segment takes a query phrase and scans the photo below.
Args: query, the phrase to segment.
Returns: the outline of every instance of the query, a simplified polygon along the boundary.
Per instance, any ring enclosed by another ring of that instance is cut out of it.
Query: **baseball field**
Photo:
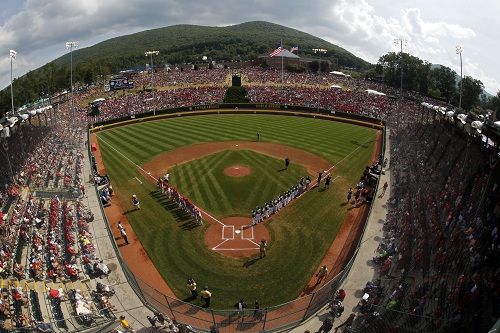
[[[292,300],[301,294],[325,256],[353,205],[346,203],[347,188],[355,186],[371,158],[376,137],[376,130],[337,122],[288,116],[262,115],[213,115],[207,116],[186,117],[149,122],[98,132],[99,147],[106,171],[111,180],[116,198],[150,259],[178,298],[201,304],[199,300],[190,300],[185,280],[190,276],[198,283],[199,291],[205,284],[213,294],[211,308],[229,309],[241,298],[250,304],[257,299],[263,308]],[[265,204],[298,183],[301,177],[309,176],[315,181],[320,170],[332,174],[332,183],[329,189],[324,189],[323,185],[315,187],[255,228],[242,227],[250,218],[252,209]],[[156,180],[167,172],[170,174],[170,185],[198,206],[207,218],[201,226],[156,188]],[[263,234],[268,241],[267,256],[259,260],[258,244]],[[141,210],[135,211],[130,199],[133,193],[140,199]],[[284,157],[290,157],[290,166],[285,170]],[[233,219],[239,219],[240,224],[232,224]],[[228,170],[244,172],[232,174]]]

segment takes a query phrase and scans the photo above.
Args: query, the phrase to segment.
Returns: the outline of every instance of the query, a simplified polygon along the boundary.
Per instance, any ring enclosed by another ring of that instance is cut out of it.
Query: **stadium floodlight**
[[[400,46],[400,65],[399,63],[400,69],[400,87],[399,102],[397,114],[397,124],[399,127],[399,121],[401,113],[402,104],[403,96],[403,46],[407,46],[407,40],[401,38],[397,38],[393,40],[395,46]]]
[[[460,58],[460,89],[459,106],[459,110],[461,110],[462,94],[463,81],[462,78],[462,52],[463,48],[462,45],[458,45],[457,47],[456,45],[456,54],[459,54]]]
[[[72,54],[73,48],[79,47],[78,46],[78,42],[66,42],[66,48],[70,50],[70,74],[71,94],[71,106],[73,118],[73,124],[76,125],[76,119],[74,105],[74,99],[73,92],[74,94],[72,75],[73,60]]]
[[[150,56],[151,62],[151,88],[152,92],[153,110],[153,115],[155,115],[156,111],[156,105],[154,95],[154,70],[153,59],[153,55],[158,55],[159,53],[159,51],[146,51],[145,54],[145,56]]]
[[[14,110],[13,91],[13,59],[16,59],[17,57],[17,52],[14,50],[10,50],[10,69],[11,75],[10,79],[11,100],[11,104],[12,110],[11,108],[12,115],[14,114]]]
[[[324,52],[324,54],[328,53],[326,49],[318,48],[313,48],[314,53],[319,53],[319,58],[318,75],[321,71],[321,56]],[[318,79],[318,92],[317,109],[317,113],[319,113],[320,103],[320,83]]]

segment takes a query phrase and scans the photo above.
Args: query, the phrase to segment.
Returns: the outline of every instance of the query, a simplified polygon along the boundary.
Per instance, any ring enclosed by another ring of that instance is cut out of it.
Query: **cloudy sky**
[[[78,41],[80,48],[91,46],[99,42],[113,37],[145,30],[179,24],[191,24],[209,26],[222,26],[254,21],[266,21],[297,29],[316,36],[338,45],[372,63],[376,63],[380,56],[400,49],[392,43],[397,37],[407,41],[404,51],[429,62],[448,66],[460,74],[460,59],[455,50],[456,45],[463,44],[463,74],[481,80],[489,93],[496,94],[500,89],[500,67],[497,62],[500,45],[495,34],[500,32],[500,22],[497,18],[500,8],[500,0],[484,0],[477,5],[465,0],[422,0],[418,1],[398,0],[317,0],[312,2],[292,0],[208,0],[204,1],[190,0],[179,1],[170,0],[0,0],[0,53],[5,55],[0,57],[0,90],[10,84],[10,64],[9,49],[18,51],[17,59],[13,61],[13,78],[19,77],[66,53],[65,41]]]

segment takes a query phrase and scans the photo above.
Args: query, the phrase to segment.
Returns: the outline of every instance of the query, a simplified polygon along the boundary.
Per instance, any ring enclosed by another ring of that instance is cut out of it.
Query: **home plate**
[[[237,146],[238,146],[238,144],[234,145]]]
[[[235,233],[238,234],[242,231],[239,230],[235,230]]]

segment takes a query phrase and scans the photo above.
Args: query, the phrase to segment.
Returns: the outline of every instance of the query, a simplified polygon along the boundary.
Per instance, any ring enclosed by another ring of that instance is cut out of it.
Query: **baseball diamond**
[[[166,292],[181,299],[187,296],[184,284],[185,276],[193,276],[199,283],[209,285],[213,294],[211,308],[230,308],[235,298],[259,299],[261,304],[270,305],[280,304],[311,291],[308,283],[319,265],[325,260],[330,260],[332,267],[337,258],[331,256],[333,250],[338,255],[341,249],[330,249],[344,221],[354,220],[352,216],[365,208],[356,209],[343,205],[345,190],[357,183],[366,166],[378,157],[374,151],[374,144],[380,140],[376,130],[345,124],[320,120],[266,115],[217,115],[163,120],[99,132],[97,138],[106,172],[115,183],[115,190],[124,214],[119,217],[128,220],[150,259],[170,288]],[[278,213],[252,227],[250,220],[253,204],[262,205],[309,175],[313,179],[319,170],[329,170],[336,178],[329,190],[314,186],[302,196],[292,201]],[[204,224],[199,226],[156,188],[156,179],[169,171],[170,185],[176,187],[202,210]],[[238,195],[226,191],[224,167],[218,175],[211,173],[218,164],[224,165],[224,154],[230,159],[232,150],[244,156],[235,165],[231,160],[227,167],[244,166],[251,171],[246,177],[228,177],[237,182],[253,175],[256,168],[264,168],[253,182],[239,189]],[[133,211],[127,204],[127,199],[132,191],[141,198],[141,211]],[[268,240],[267,257],[258,260],[259,243],[262,238]],[[228,197],[235,196],[247,205],[243,211],[240,206],[231,209]],[[291,162],[287,170],[283,170],[282,161],[287,156]],[[255,141],[255,131],[265,134],[265,140]],[[278,166],[272,166],[272,162],[261,163],[268,158],[276,158]],[[130,180],[135,177],[144,180],[142,185]],[[256,154],[263,154],[263,158],[255,158]]]

